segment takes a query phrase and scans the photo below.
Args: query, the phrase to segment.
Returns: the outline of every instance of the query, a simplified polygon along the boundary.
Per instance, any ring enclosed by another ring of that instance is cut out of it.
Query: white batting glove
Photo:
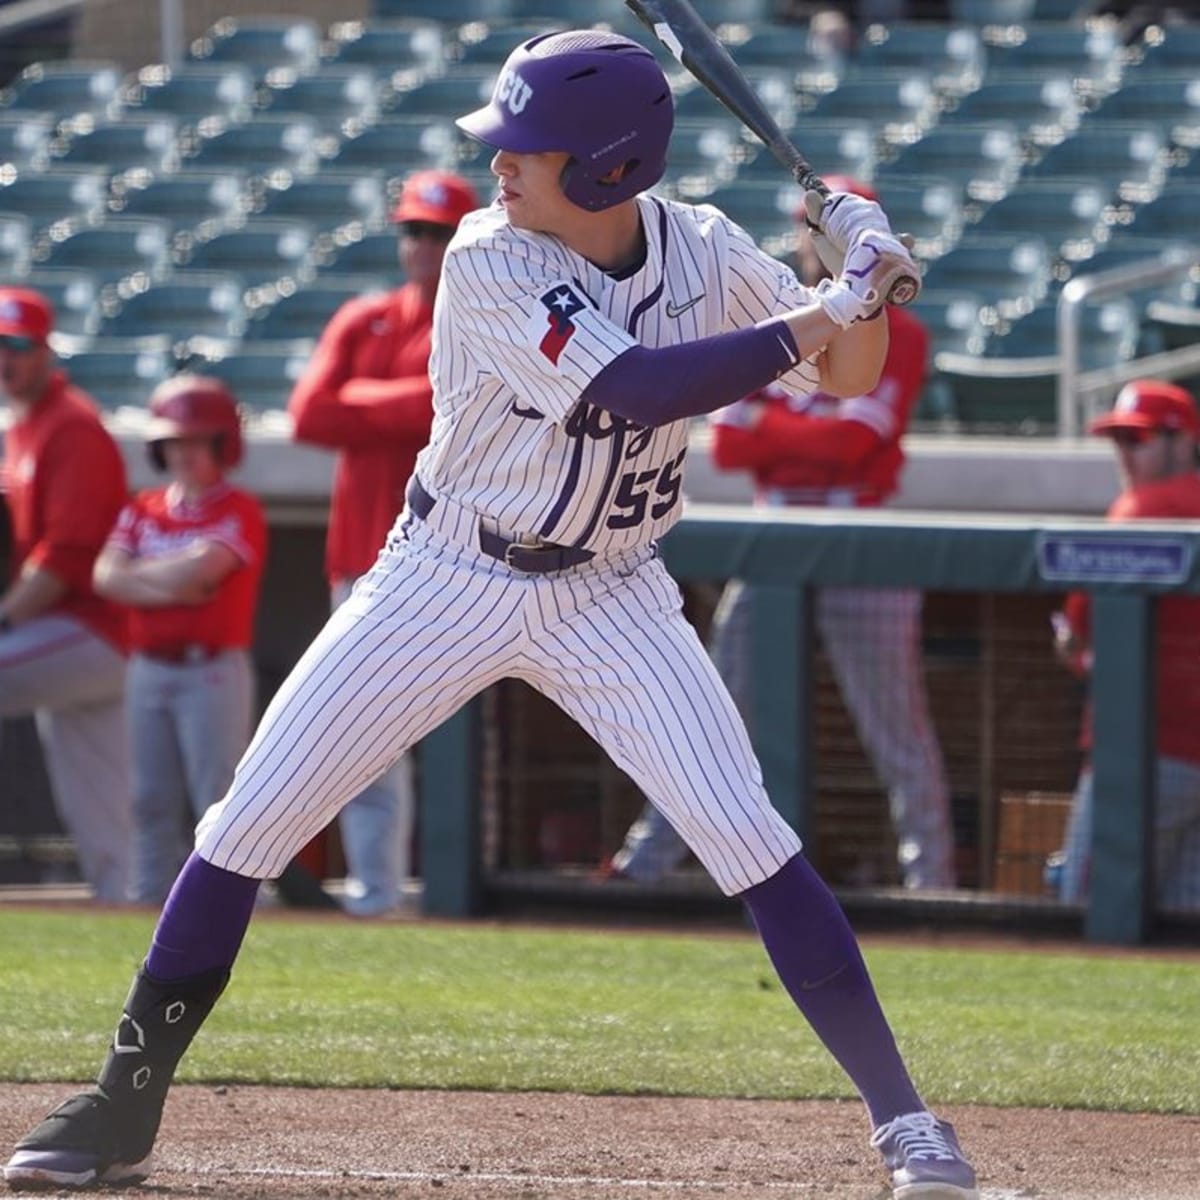
[[[804,203],[806,222],[812,237],[814,248],[827,270],[836,276],[841,272],[845,254],[856,237],[866,232],[892,233],[887,216],[878,204],[852,193],[837,192],[824,196],[813,189],[805,193]]]
[[[919,270],[907,248],[900,240],[890,234],[868,231],[857,236],[848,249],[841,273],[836,280],[825,280],[816,288],[817,299],[828,316],[843,329],[875,315],[882,307],[897,281],[903,278],[910,278],[919,290]]]

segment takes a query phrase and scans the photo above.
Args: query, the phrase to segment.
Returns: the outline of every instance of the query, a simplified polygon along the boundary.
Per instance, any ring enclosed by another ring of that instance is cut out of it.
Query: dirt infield
[[[106,1196],[210,1196],[233,1200],[275,1200],[280,1197],[446,1196],[538,1200],[612,1200],[640,1195],[653,1197],[875,1200],[887,1195],[876,1155],[868,1146],[864,1111],[855,1103],[736,1101],[516,1093],[408,1092],[231,1087],[178,1087],[169,1099],[159,1144],[158,1169],[145,1187]],[[982,1200],[1200,1200],[1200,1118],[960,1107],[948,1111],[979,1167]],[[5,1148],[70,1090],[60,1085],[0,1086],[0,1144]]]

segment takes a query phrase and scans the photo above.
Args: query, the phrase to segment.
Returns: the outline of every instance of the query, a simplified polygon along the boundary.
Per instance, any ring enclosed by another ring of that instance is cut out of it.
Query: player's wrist
[[[866,302],[844,279],[823,280],[816,289],[817,302],[828,318],[841,330],[848,329],[857,322],[870,319],[882,308],[882,303],[876,299],[871,303]]]

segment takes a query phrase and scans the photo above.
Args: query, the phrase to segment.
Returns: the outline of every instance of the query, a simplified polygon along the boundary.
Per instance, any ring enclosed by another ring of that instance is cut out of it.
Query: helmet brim
[[[506,120],[504,110],[492,102],[474,111],[456,119],[455,123],[463,132],[490,147],[515,153],[539,153],[565,149],[561,146],[547,144],[531,130],[514,127],[514,122]]]

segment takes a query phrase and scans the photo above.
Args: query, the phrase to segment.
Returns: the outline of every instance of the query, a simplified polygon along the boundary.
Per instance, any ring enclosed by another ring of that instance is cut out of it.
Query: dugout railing
[[[1151,821],[1154,806],[1154,658],[1155,598],[1166,593],[1200,593],[1200,527],[1187,521],[1116,526],[1097,519],[1039,521],[1014,517],[772,510],[696,505],[662,543],[663,559],[680,582],[746,580],[757,584],[752,639],[752,719],[756,745],[771,799],[807,840],[813,835],[815,748],[812,707],[814,660],[812,589],[817,586],[912,587],[928,591],[1060,593],[1077,587],[1092,594],[1095,656],[1091,687],[1094,732],[1095,816],[1091,884],[1080,927],[1090,941],[1136,945],[1155,932]],[[421,852],[426,912],[460,917],[484,912],[495,899],[494,880],[484,868],[481,835],[483,733],[482,704],[477,700],[423,741]],[[986,896],[963,897],[977,908]]]

